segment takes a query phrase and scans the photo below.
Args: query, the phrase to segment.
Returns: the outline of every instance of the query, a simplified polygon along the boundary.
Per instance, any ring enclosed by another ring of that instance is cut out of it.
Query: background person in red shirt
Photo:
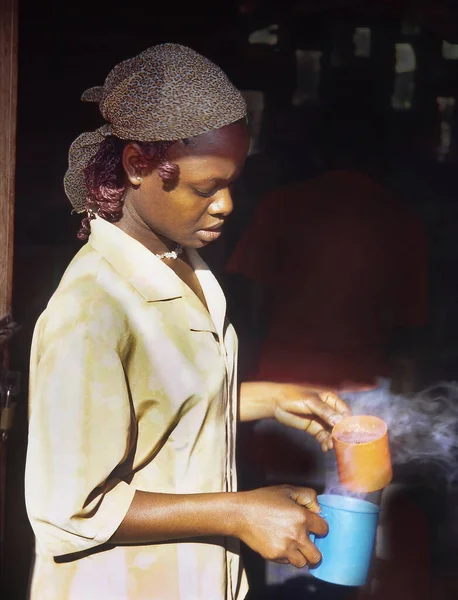
[[[228,266],[230,272],[242,275],[252,282],[252,314],[256,322],[256,337],[259,341],[259,354],[249,367],[257,379],[304,383],[321,387],[355,391],[371,389],[376,386],[379,377],[389,377],[391,354],[399,334],[425,326],[427,315],[427,272],[428,266],[426,236],[421,222],[397,201],[386,189],[367,174],[371,157],[355,153],[346,159],[346,168],[335,168],[306,181],[280,187],[267,194],[258,207],[254,217],[238,244]]]
[[[377,180],[383,161],[374,152],[369,136],[355,133],[330,139],[325,154],[327,170],[313,178],[276,188],[263,198],[229,261],[228,270],[249,280],[251,305],[234,300],[232,310],[241,338],[241,376],[263,381],[287,382],[338,390],[348,402],[366,405],[380,400],[380,394],[387,394],[396,365],[409,366],[409,380],[413,379],[414,352],[418,336],[427,319],[428,263],[426,235],[422,223]],[[279,425],[259,423],[253,434],[265,438],[255,456],[274,480],[277,475],[305,478],[317,485],[323,484],[323,458],[316,452],[297,452],[297,445],[304,447],[301,432],[289,433]],[[282,440],[282,453],[277,453],[274,448],[279,436]]]

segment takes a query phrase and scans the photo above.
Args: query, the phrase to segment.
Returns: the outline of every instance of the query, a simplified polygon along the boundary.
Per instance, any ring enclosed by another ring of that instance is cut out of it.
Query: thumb
[[[321,511],[317,498],[316,492],[310,488],[294,487],[293,486],[290,498],[298,504],[315,513],[320,513]]]

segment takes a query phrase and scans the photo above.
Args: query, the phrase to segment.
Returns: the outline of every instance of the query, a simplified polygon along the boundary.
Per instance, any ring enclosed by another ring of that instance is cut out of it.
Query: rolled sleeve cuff
[[[117,530],[124,519],[132,503],[136,489],[124,482],[119,482],[105,497],[95,513],[92,517],[82,516],[74,516],[68,527],[62,526],[53,520],[36,519],[30,518],[36,538],[36,550],[37,554],[59,557],[84,552],[108,542]]]

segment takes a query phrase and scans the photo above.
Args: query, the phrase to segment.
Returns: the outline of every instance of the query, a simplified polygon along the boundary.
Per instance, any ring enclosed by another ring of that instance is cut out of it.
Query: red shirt
[[[229,263],[228,270],[270,286],[273,293],[271,316],[256,375],[256,379],[304,383],[340,388],[349,384],[373,385],[376,377],[388,374],[387,346],[396,327],[415,327],[425,324],[427,309],[427,252],[425,234],[421,223],[403,208],[396,204],[385,189],[365,175],[351,171],[331,171],[312,180],[274,190],[264,198]]]

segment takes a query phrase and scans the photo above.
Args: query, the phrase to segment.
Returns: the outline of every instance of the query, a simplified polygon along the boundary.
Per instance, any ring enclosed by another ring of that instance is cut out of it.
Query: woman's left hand
[[[316,438],[321,445],[324,452],[333,448],[331,433],[331,428],[345,416],[352,414],[349,407],[335,392],[299,386],[292,384],[274,384],[276,388],[274,397],[275,401],[273,412],[274,418],[281,423],[304,431]]]

